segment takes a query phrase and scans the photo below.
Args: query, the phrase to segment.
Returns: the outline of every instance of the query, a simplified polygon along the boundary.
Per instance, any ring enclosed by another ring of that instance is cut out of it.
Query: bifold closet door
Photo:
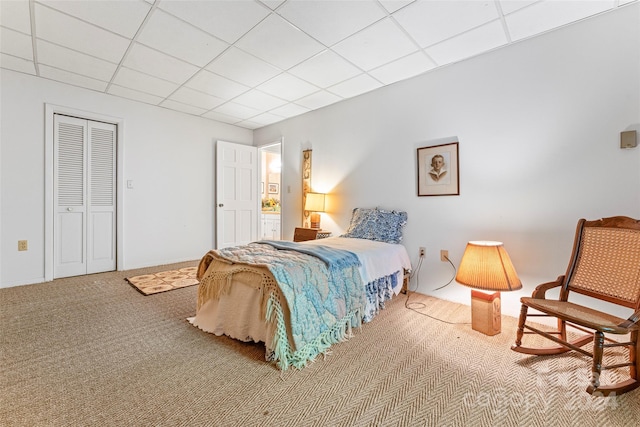
[[[115,125],[55,114],[54,123],[54,213],[55,217],[54,238],[54,278],[60,278],[116,270],[116,205],[116,129]]]

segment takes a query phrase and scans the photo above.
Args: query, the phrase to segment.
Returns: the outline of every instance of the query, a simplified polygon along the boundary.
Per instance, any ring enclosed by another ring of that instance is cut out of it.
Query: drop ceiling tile
[[[327,90],[344,98],[350,98],[384,86],[381,83],[365,73],[360,75],[346,81],[333,86]]]
[[[104,59],[111,62],[118,63],[126,51],[130,43],[128,39],[53,10],[35,3],[35,16],[37,37],[84,53]]]
[[[513,41],[518,40],[538,34],[596,14],[608,9],[613,5],[612,0],[606,1],[594,0],[592,1],[550,1],[540,2],[518,11],[505,17],[506,23]]]
[[[12,70],[24,73],[35,75],[35,66],[33,62],[22,58],[20,58],[2,53],[0,56],[0,68]]]
[[[0,1],[0,25],[26,34],[31,34],[31,26],[30,17],[29,0],[22,0],[20,1]]]
[[[0,29],[0,51],[3,53],[29,60],[33,60],[33,54],[32,37],[23,33],[2,27]]]
[[[226,49],[230,45],[185,22],[156,8],[136,40],[140,43],[201,67],[207,64]]]
[[[441,66],[447,64],[468,58],[506,44],[507,40],[502,25],[499,21],[495,21],[440,43],[425,50],[428,55]]]
[[[38,63],[48,65],[53,67],[100,80],[108,82],[112,79],[114,72],[116,71],[117,65],[107,61],[64,48],[42,40],[37,40]]]
[[[253,1],[204,1],[200,0],[186,1],[162,0],[158,7],[176,16],[229,43],[233,43],[269,14],[269,9]]]
[[[283,73],[257,87],[259,90],[275,96],[281,98],[291,101],[303,97],[319,90],[319,88],[296,77],[287,73]]]
[[[273,96],[254,89],[247,92],[235,98],[233,101],[239,104],[259,109],[263,111],[272,109],[280,106],[286,104],[285,100]]]
[[[39,65],[39,72],[40,76],[48,79],[55,80],[60,82],[93,90],[103,92],[104,92],[108,83],[94,79],[44,65]]]
[[[419,49],[416,46],[391,19],[386,19],[373,25],[351,37],[335,45],[332,49],[348,60],[365,70],[369,70],[414,52]]]
[[[501,7],[503,15],[506,15],[530,5],[541,0],[498,0]]]
[[[213,73],[206,70],[201,70],[184,85],[196,90],[228,100],[241,94],[249,90],[250,88]]]
[[[216,108],[215,108],[214,112],[223,114],[234,117],[237,117],[244,120],[257,115],[261,113],[262,111],[258,109],[249,107],[233,102],[229,102]]]
[[[334,52],[330,50],[325,50],[319,54],[300,64],[289,70],[290,73],[318,86],[324,88],[348,79],[362,73],[359,69],[345,60]]]
[[[279,74],[281,70],[255,57],[236,48],[232,47],[225,52],[206,67],[206,69],[248,86],[254,87]]]
[[[325,45],[330,46],[357,32],[388,15],[377,2],[372,0],[348,1],[330,1],[308,0],[306,1],[289,1],[279,9],[278,13],[290,22]]]
[[[234,124],[242,120],[242,119],[214,111],[210,111],[208,112],[203,114],[202,117],[203,117],[221,122],[230,124]]]
[[[194,106],[181,103],[176,101],[170,100],[165,100],[159,105],[162,107],[173,110],[189,114],[198,116],[206,112],[206,109],[199,108]]]
[[[182,83],[197,72],[199,68],[178,59],[144,46],[135,42],[122,65],[163,79],[178,83]]]
[[[284,3],[285,0],[258,0],[262,3],[266,5],[271,9],[274,10],[279,6]]]
[[[370,71],[369,74],[385,84],[389,84],[415,76],[434,68],[435,64],[421,51],[420,51]]]
[[[296,101],[295,103],[302,106],[312,110],[316,109],[338,102],[344,99],[328,91],[322,90],[303,98]]]
[[[239,126],[252,130],[258,129],[258,128],[262,127],[262,125],[258,123],[253,122],[249,120],[246,120],[235,124],[238,126]]]
[[[178,84],[154,77],[125,67],[121,67],[113,80],[113,83],[129,88],[164,98],[168,96],[178,88]]]
[[[494,2],[480,1],[418,1],[393,14],[398,23],[414,38],[421,47],[427,47],[498,18],[498,14]]]
[[[111,94],[115,96],[121,97],[146,103],[148,104],[157,105],[163,101],[163,97],[152,95],[132,89],[117,85],[113,84],[108,87],[107,93]]]
[[[268,112],[253,117],[249,120],[252,122],[257,123],[263,126],[278,122],[284,120],[284,118],[280,116]]]
[[[285,118],[293,117],[299,115],[303,114],[311,110],[309,109],[293,103],[289,103],[280,107],[278,107],[270,111],[271,112]]]
[[[389,13],[392,13],[410,4],[416,0],[379,0],[380,2]]]
[[[209,110],[224,103],[224,99],[209,95],[187,87],[181,87],[168,98],[171,100],[201,108],[205,110]]]
[[[277,15],[270,15],[237,42],[236,46],[275,66],[285,70],[322,51],[325,47]]]
[[[74,1],[64,0],[60,1],[50,0],[43,1],[39,0],[42,4],[78,18],[131,39],[133,38],[151,7],[147,3],[140,1]]]

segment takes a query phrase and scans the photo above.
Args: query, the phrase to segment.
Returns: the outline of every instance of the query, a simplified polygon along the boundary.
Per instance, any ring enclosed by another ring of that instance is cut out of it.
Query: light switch
[[[133,180],[127,180],[127,187],[128,189],[132,189],[134,188],[133,185]]]

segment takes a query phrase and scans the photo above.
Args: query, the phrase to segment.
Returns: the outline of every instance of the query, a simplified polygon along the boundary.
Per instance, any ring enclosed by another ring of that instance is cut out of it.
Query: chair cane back
[[[578,220],[572,255],[565,275],[559,276],[555,281],[542,284],[535,289],[531,297],[523,297],[515,344],[510,348],[517,352],[534,355],[551,355],[564,353],[573,350],[592,358],[592,377],[586,392],[605,396],[624,393],[639,387],[640,357],[638,342],[640,311],[640,221],[625,216],[618,216],[592,221]],[[568,300],[573,292],[631,309],[635,312],[627,320]],[[612,347],[625,347],[629,352],[628,363],[602,366],[604,350]],[[629,379],[615,384],[600,385],[601,370],[623,368],[629,366]],[[539,334],[559,344],[559,347],[532,348],[521,346],[524,333]],[[527,323],[527,317],[544,316],[557,318],[558,329],[550,332],[543,331]],[[588,334],[571,341],[567,340],[567,325]],[[546,291],[560,287],[559,299],[545,299]],[[628,341],[615,341],[604,334],[628,335]],[[589,343],[593,343],[592,352],[581,348]],[[527,313],[530,307],[538,312],[534,314]]]

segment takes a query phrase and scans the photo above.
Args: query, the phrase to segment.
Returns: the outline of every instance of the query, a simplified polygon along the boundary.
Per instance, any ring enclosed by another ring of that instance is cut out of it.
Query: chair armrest
[[[548,282],[537,286],[532,294],[532,298],[541,299],[545,299],[545,294],[547,290],[557,287],[561,286],[564,280],[565,275],[560,275],[556,280],[552,282]]]
[[[640,319],[640,310],[635,311],[630,317],[619,325],[619,326],[624,328],[628,328],[637,323]]]

